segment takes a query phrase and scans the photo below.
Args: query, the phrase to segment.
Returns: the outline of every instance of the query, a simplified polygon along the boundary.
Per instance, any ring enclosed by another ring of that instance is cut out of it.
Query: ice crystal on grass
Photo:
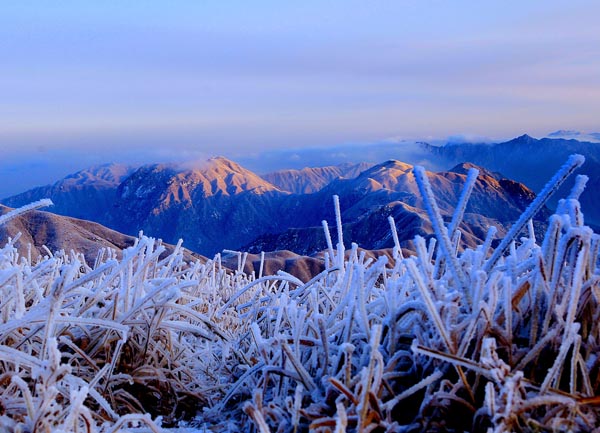
[[[90,268],[79,254],[59,252],[37,260],[18,256],[12,240],[0,250],[0,429],[7,431],[157,431],[182,419],[195,418],[191,424],[210,431],[299,432],[376,432],[459,431],[501,432],[520,431],[590,431],[600,423],[600,305],[599,236],[586,226],[577,200],[586,183],[581,177],[553,216],[540,246],[530,230],[520,232],[554,189],[583,161],[576,156],[565,165],[497,249],[492,249],[493,227],[481,246],[458,253],[454,241],[476,173],[470,172],[450,227],[444,227],[423,171],[415,169],[436,233],[436,240],[415,239],[415,257],[403,257],[392,220],[393,261],[367,259],[354,243],[348,252],[343,247],[339,202],[335,201],[338,241],[335,248],[325,222],[327,242],[326,269],[306,283],[284,272],[271,276],[243,274],[245,255],[239,254],[239,269],[231,271],[221,268],[219,256],[206,263],[185,263],[180,245],[164,259],[161,243],[142,236],[118,261],[110,251],[103,252]]]

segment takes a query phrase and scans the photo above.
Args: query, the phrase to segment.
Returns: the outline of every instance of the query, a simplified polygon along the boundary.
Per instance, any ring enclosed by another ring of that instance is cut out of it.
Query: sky
[[[217,155],[239,158],[285,148],[313,148],[384,142],[391,139],[443,141],[445,137],[487,137],[500,140],[527,133],[539,137],[557,129],[599,131],[600,95],[600,2],[572,0],[410,1],[307,0],[299,1],[157,1],[107,0],[99,2],[27,0],[0,4],[0,198],[90,165],[107,162],[143,162],[194,159]]]

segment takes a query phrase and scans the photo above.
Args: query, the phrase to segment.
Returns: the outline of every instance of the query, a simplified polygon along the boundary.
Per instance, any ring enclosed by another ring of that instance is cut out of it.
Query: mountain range
[[[313,255],[327,248],[320,221],[327,220],[332,228],[332,237],[336,238],[332,195],[338,195],[341,203],[344,237],[369,250],[393,247],[387,217],[394,216],[403,247],[411,248],[414,235],[430,236],[432,231],[413,177],[411,165],[393,160],[374,165],[361,163],[301,170],[286,170],[261,176],[223,157],[216,157],[193,167],[170,164],[153,164],[134,168],[117,165],[110,165],[84,170],[46,187],[37,188],[2,201],[7,205],[15,207],[49,196],[55,203],[54,212],[98,222],[120,232],[135,236],[141,231],[173,244],[183,237],[186,248],[209,257],[225,249],[242,249],[256,253],[260,251],[289,250],[301,255]],[[480,167],[480,173],[462,225],[463,245],[470,245],[484,237],[489,225],[497,225],[501,234],[516,219],[534,197],[534,193],[524,185]],[[449,222],[471,164],[458,164],[449,171],[427,173],[444,216]]]

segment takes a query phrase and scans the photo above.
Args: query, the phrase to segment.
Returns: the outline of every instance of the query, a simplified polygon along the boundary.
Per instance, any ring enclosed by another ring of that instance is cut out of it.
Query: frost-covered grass
[[[18,256],[11,242],[0,251],[0,431],[115,431],[127,428],[153,430],[190,416],[199,430],[280,432],[409,431],[590,431],[600,423],[600,272],[598,268],[599,236],[586,227],[577,200],[586,180],[579,176],[570,196],[562,201],[542,242],[536,241],[530,220],[532,213],[583,160],[571,158],[515,227],[499,247],[492,249],[493,228],[483,245],[458,253],[459,225],[475,174],[471,172],[450,227],[444,226],[426,178],[414,170],[437,235],[428,242],[415,238],[416,255],[404,258],[398,244],[394,250],[394,262],[367,260],[354,244],[346,260],[343,238],[335,245],[329,236],[325,271],[306,284],[287,274],[263,277],[225,271],[218,262],[185,264],[181,249],[161,260],[162,245],[144,237],[119,260],[108,251],[90,268],[78,254],[59,253],[39,260]]]

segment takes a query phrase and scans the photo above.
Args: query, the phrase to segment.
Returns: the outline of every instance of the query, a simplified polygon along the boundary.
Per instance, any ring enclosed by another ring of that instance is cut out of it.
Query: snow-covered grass
[[[600,272],[598,268],[599,236],[586,226],[577,200],[586,180],[579,176],[571,195],[561,203],[541,244],[534,236],[530,211],[517,224],[530,228],[523,233],[516,229],[493,250],[493,228],[481,246],[458,253],[459,224],[469,192],[468,184],[449,229],[443,225],[425,176],[414,170],[436,230],[435,239],[415,238],[416,255],[404,258],[397,244],[393,264],[383,258],[372,262],[352,244],[347,260],[342,238],[336,246],[328,236],[327,270],[305,284],[289,274],[262,277],[224,270],[218,258],[207,263],[185,263],[180,246],[165,259],[159,242],[143,237],[118,260],[112,252],[103,252],[91,268],[80,255],[61,253],[38,259],[18,256],[12,241],[0,251],[0,431],[81,431],[106,432],[137,428],[154,431],[188,417],[199,431],[320,432],[425,431],[590,431],[600,423]],[[547,197],[583,160],[572,158],[546,188]],[[245,258],[240,254],[240,270]]]

